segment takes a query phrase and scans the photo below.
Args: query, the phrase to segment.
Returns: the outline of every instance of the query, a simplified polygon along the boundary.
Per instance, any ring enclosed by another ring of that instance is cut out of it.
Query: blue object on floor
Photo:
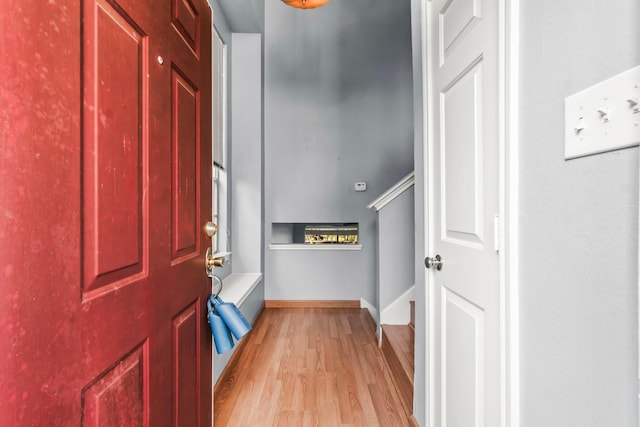
[[[214,305],[211,297],[207,302],[208,314],[208,320],[211,329],[217,354],[221,354],[233,348],[234,344],[233,339],[229,330],[221,316],[214,312]]]
[[[222,319],[235,338],[239,340],[250,331],[252,330],[252,326],[245,318],[235,304],[225,302],[218,297],[212,295],[209,300],[213,302],[215,312],[222,318]]]

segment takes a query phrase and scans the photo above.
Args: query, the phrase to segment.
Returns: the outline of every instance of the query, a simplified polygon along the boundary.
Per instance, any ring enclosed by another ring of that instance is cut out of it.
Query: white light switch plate
[[[565,159],[569,159],[613,150],[638,145],[640,140],[640,65],[616,76],[566,98],[565,103]]]

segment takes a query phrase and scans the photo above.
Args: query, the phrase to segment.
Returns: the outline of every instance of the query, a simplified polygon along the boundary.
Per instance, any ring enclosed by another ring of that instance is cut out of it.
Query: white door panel
[[[481,11],[482,7],[482,0],[451,0],[444,5],[440,11],[439,24],[439,39],[438,48],[440,65],[444,64],[450,53],[456,48],[458,40],[463,40],[468,32],[472,31],[482,15]]]
[[[501,422],[500,331],[500,301],[499,256],[494,247],[494,218],[499,212],[499,161],[498,0],[434,0],[429,7],[428,22],[431,37],[427,51],[430,57],[429,85],[431,89],[429,123],[432,137],[429,143],[429,191],[432,196],[429,208],[429,256],[441,255],[444,264],[441,271],[431,270],[429,277],[430,307],[433,311],[431,333],[434,391],[433,406],[435,425],[446,427],[464,427],[499,426]]]
[[[442,207],[441,236],[442,240],[482,249],[484,240],[482,164],[482,128],[481,124],[482,114],[482,63],[480,62],[460,76],[448,87],[440,91],[440,139],[443,143],[441,147],[441,177]]]
[[[442,391],[443,425],[454,427],[479,427],[484,425],[483,415],[484,409],[483,377],[484,355],[484,311],[456,294],[442,287],[442,358],[443,362],[442,375]],[[447,364],[448,360],[454,360],[458,362]],[[466,410],[458,410],[462,406]]]

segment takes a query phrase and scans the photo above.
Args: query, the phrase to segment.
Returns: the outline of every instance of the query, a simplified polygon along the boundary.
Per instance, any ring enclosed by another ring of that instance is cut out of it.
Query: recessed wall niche
[[[321,246],[345,246],[360,247],[359,242],[359,223],[272,223],[271,246],[284,245]]]

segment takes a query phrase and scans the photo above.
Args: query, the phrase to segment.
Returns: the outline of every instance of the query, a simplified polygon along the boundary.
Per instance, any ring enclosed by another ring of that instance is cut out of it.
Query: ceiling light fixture
[[[295,8],[304,9],[309,9],[316,8],[322,6],[331,0],[281,0],[287,5]]]

